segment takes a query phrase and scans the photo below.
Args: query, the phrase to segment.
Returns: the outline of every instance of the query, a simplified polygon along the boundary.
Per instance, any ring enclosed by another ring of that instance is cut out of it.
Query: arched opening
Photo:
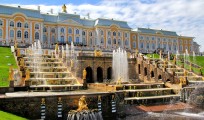
[[[170,79],[167,79],[166,82],[171,82]]]
[[[160,74],[158,77],[158,80],[161,80],[162,78],[162,76]]]
[[[144,71],[144,76],[148,75],[147,74],[147,68],[145,66]]]
[[[154,73],[155,72],[151,71],[151,77],[154,77]]]
[[[103,71],[101,67],[98,67],[97,70],[97,80],[99,83],[103,82]]]
[[[86,78],[87,83],[94,83],[93,78],[92,68],[91,67],[87,67],[86,69],[87,73]]]
[[[138,66],[138,73],[141,74],[140,65],[139,63]]]
[[[110,66],[107,70],[107,79],[112,79],[112,68]]]

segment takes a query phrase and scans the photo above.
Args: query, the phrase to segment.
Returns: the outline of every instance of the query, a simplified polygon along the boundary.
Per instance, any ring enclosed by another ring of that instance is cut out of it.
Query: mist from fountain
[[[193,63],[196,64],[196,56],[194,50],[193,53]]]
[[[37,79],[38,78],[42,78],[41,73],[40,75],[41,69],[41,64],[40,64],[42,61],[42,57],[43,51],[42,50],[40,41],[38,40],[39,41],[35,42],[34,43],[32,46],[33,60],[33,72],[35,72],[36,73],[34,77]],[[37,82],[42,82],[39,84],[46,84],[46,81],[41,81],[43,82],[39,81]]]
[[[126,82],[130,81],[127,79],[129,79],[128,74],[128,62],[127,55],[126,51],[120,48],[117,48],[119,49],[113,51],[112,63],[113,71],[113,77],[114,81],[112,82],[117,82],[119,80],[122,82]]]

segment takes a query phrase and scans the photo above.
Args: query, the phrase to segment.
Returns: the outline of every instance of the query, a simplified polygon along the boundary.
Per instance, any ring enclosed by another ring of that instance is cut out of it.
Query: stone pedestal
[[[30,80],[26,80],[25,82],[25,86],[28,87],[31,85],[31,81]]]
[[[12,87],[14,87],[14,80],[10,80],[9,85],[10,89]]]
[[[83,88],[86,89],[87,89],[87,84],[86,79],[83,79]]]

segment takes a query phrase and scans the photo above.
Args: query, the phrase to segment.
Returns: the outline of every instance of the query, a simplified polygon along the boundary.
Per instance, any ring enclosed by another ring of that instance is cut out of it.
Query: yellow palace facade
[[[26,46],[31,45],[35,41],[40,40],[44,48],[52,48],[54,44],[59,43],[61,44],[74,42],[73,43],[78,46],[82,46],[87,49],[94,49],[98,48],[106,50],[112,50],[119,47],[126,49],[130,51],[135,51],[136,48],[141,52],[152,52],[160,48],[164,49],[164,51],[168,51],[171,53],[176,53],[178,50],[181,54],[187,50],[190,52],[194,51],[193,46],[193,42],[194,37],[178,36],[176,32],[172,31],[159,30],[146,28],[139,28],[135,30],[128,26],[127,21],[120,21],[112,19],[108,19],[100,18],[97,19],[81,18],[80,15],[74,14],[70,14],[66,12],[66,6],[64,5],[61,13],[55,14],[50,13],[48,14],[44,14],[40,12],[40,8],[36,10],[21,8],[20,6],[16,7],[12,7],[8,6],[0,5],[0,46],[7,46],[12,45],[16,43],[20,46]]]

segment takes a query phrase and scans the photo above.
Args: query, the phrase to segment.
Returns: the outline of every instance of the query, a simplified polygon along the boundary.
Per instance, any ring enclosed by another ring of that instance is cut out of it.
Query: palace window
[[[26,30],[24,33],[24,38],[28,38],[28,32]]]
[[[82,33],[82,35],[84,35],[85,37],[86,34],[84,30]]]
[[[86,45],[86,39],[84,37],[82,41],[83,45]]]
[[[68,41],[70,44],[72,42],[72,38],[73,37],[69,36]]]
[[[2,34],[2,29],[0,29],[0,39],[2,37],[3,33]]]
[[[146,40],[149,40],[149,37],[146,37]]]
[[[70,27],[68,30],[69,35],[70,34],[72,34],[72,29]]]
[[[35,24],[35,29],[39,29],[39,24]]]
[[[153,42],[152,44],[152,48],[154,51],[155,47],[155,44]]]
[[[24,28],[29,28],[28,23],[25,23]]]
[[[61,33],[64,33],[64,28],[61,28]]]
[[[128,35],[129,34],[125,33],[125,37],[128,37]]]
[[[175,38],[173,41],[176,42]]]
[[[182,51],[183,49],[182,45],[181,44],[179,50]]]
[[[174,49],[176,52],[176,45],[174,45]]]
[[[139,40],[143,40],[143,36],[138,37],[141,39]]]
[[[79,37],[76,37],[76,43],[79,43]]]
[[[136,48],[136,42],[133,42],[133,48]]]
[[[61,36],[60,43],[64,43],[64,36]]]
[[[10,27],[14,27],[14,22],[12,20],[10,23]]]
[[[160,38],[157,38],[158,41],[160,41]]]
[[[89,36],[92,36],[92,32],[89,32]]]
[[[109,36],[111,36],[111,32],[109,30],[108,35]]]
[[[118,45],[121,46],[121,41],[122,40],[118,39]]]
[[[121,36],[120,33],[121,32],[118,32],[118,36]]]
[[[19,29],[17,32],[17,38],[21,38],[21,31]]]
[[[128,46],[129,42],[128,44],[128,40],[125,40],[125,45]]]
[[[89,45],[92,45],[93,43],[91,38],[89,41]]]
[[[169,45],[169,50],[171,50],[171,45]]]
[[[79,34],[79,30],[77,28],[76,30],[76,34]]]
[[[101,44],[105,43],[104,42],[104,39],[102,37],[101,39]]]
[[[101,30],[101,35],[103,35],[103,30]]]
[[[163,47],[165,51],[166,49],[166,44],[163,44]]]
[[[158,44],[158,48],[161,48],[161,46],[159,42]]]
[[[55,36],[52,36],[52,42],[54,45],[55,41]]]
[[[4,21],[0,20],[0,26],[3,26],[3,22]]]
[[[47,36],[45,35],[43,35],[43,42],[46,42],[47,40]]]
[[[149,49],[149,44],[148,42],[146,48]]]
[[[108,44],[111,45],[111,38],[108,38]]]
[[[165,37],[164,39],[163,37],[163,41],[166,41]]]
[[[47,28],[45,26],[43,29],[43,32],[47,32]]]
[[[10,30],[10,37],[14,37],[14,30]]]
[[[17,25],[17,27],[21,27],[22,26],[21,22],[18,22]]]
[[[152,40],[155,40],[155,37],[152,37]]]
[[[134,40],[136,40],[136,36],[134,34],[133,39]]]
[[[114,37],[113,44],[116,44],[116,39]]]
[[[55,28],[52,28],[51,32],[54,33],[55,33]]]
[[[113,32],[113,36],[116,36],[116,32]]]
[[[140,43],[140,48],[143,48],[143,43]]]
[[[35,39],[39,39],[39,33],[37,32],[35,32]]]

